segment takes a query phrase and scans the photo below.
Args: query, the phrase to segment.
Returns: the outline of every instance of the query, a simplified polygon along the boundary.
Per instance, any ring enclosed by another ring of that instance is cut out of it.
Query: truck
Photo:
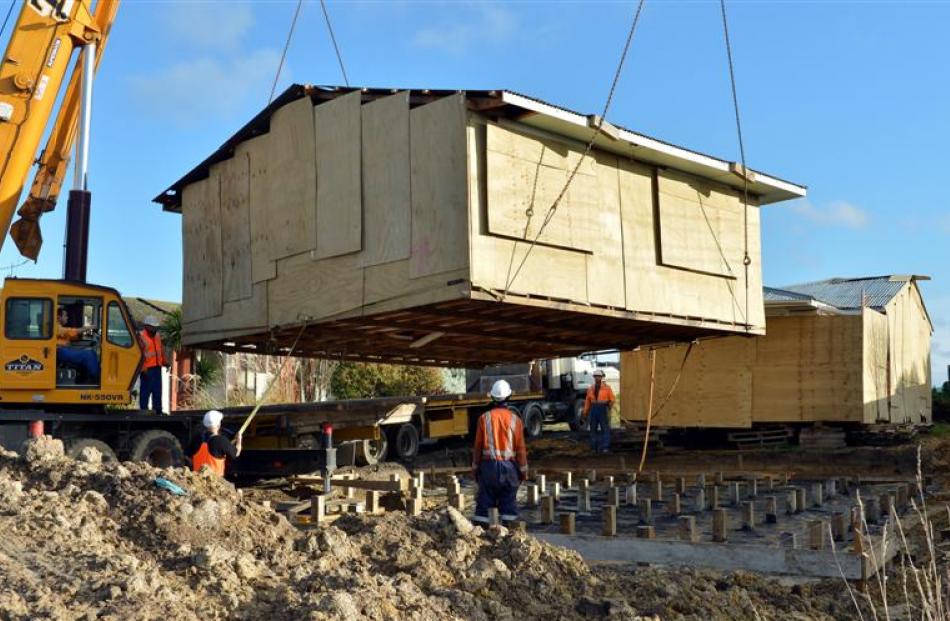
[[[584,402],[588,388],[594,384],[593,372],[599,368],[605,373],[605,381],[619,395],[619,370],[616,366],[599,360],[597,356],[589,355],[573,358],[558,358],[521,364],[499,365],[478,370],[468,370],[466,376],[469,391],[486,392],[496,380],[505,379],[516,392],[527,392],[535,394],[539,397],[515,407],[523,417],[528,437],[533,438],[541,435],[544,424],[567,422],[573,431],[586,430],[586,423],[582,415]]]

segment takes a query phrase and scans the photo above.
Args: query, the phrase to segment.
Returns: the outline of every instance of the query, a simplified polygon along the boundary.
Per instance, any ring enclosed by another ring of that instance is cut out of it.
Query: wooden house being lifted
[[[182,216],[184,342],[191,346],[231,351],[286,352],[299,337],[296,355],[471,367],[733,333],[763,334],[759,207],[805,194],[802,186],[629,131],[584,115],[508,91],[446,91],[294,86],[286,91],[213,154],[154,200]],[[548,210],[576,168],[576,174],[551,218]],[[744,182],[748,184],[749,204],[742,199]]]
[[[733,337],[700,341],[690,348],[682,345],[656,349],[653,376],[655,400],[653,424],[660,427],[748,428],[756,424],[832,423],[877,424],[929,423],[932,409],[930,346],[933,329],[918,284],[925,276],[894,276],[838,278],[763,291],[768,334],[752,339]],[[653,362],[648,348],[621,355],[621,417],[630,421],[646,421]]]

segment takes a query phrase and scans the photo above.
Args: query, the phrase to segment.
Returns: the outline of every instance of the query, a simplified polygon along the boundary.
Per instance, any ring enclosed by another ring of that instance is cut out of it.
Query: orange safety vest
[[[583,412],[584,417],[588,415],[592,405],[596,403],[603,403],[615,401],[615,396],[610,386],[606,382],[602,382],[596,395],[594,394],[595,390],[595,385],[590,386],[587,390]]]
[[[527,456],[522,423],[521,419],[507,408],[497,407],[485,413],[480,417],[477,425],[476,438],[473,454],[473,468],[477,468],[479,463],[483,460],[510,461],[517,463],[522,474],[527,472]]]
[[[193,472],[199,472],[203,466],[207,466],[216,474],[223,477],[225,474],[225,458],[216,458],[211,453],[207,442],[202,442],[197,452],[193,455],[192,460]]]
[[[150,336],[146,330],[142,330],[139,334],[143,349],[144,357],[143,370],[159,366],[163,366],[165,362],[164,352],[160,336],[157,330],[154,336]]]

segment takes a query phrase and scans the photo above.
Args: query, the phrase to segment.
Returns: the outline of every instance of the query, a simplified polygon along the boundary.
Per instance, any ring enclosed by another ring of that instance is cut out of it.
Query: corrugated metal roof
[[[408,92],[411,106],[421,105],[443,97],[460,94],[466,98],[470,109],[494,118],[508,118],[582,142],[590,141],[592,129],[597,126],[597,115],[585,115],[516,92],[504,90],[471,90],[467,91],[326,86],[317,86],[293,84],[229,139],[216,151],[153,200],[169,211],[180,212],[182,188],[207,177],[211,165],[232,157],[237,144],[268,131],[271,115],[279,108],[308,95],[316,104],[355,91],[362,91],[364,103],[399,92]],[[740,189],[744,182],[733,170],[735,163],[675,145],[606,122],[594,140],[598,148],[649,163],[673,168]],[[763,204],[804,196],[807,188],[770,175],[750,169],[749,192]]]
[[[912,276],[904,276],[887,275],[882,276],[855,278],[835,278],[786,286],[782,288],[791,292],[809,296],[817,300],[842,309],[856,309],[866,306],[881,310],[909,282],[920,277]]]
[[[808,295],[782,289],[767,287],[763,287],[763,298],[766,303],[797,302],[811,302],[815,299]]]

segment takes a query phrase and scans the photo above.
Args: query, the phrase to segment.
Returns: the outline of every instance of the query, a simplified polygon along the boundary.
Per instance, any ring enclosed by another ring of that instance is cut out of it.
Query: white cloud
[[[514,14],[498,5],[480,4],[461,10],[455,4],[452,9],[457,21],[442,23],[417,30],[413,39],[413,44],[421,48],[432,49],[454,54],[459,54],[465,51],[474,43],[497,43],[505,40],[517,31],[517,20]]]
[[[135,76],[130,78],[130,84],[133,94],[142,100],[143,105],[155,114],[187,124],[198,122],[210,114],[226,114],[250,100],[259,101],[262,107],[266,102],[268,93],[279,62],[280,53],[270,49],[260,49],[247,55],[224,61],[209,57],[174,64],[152,75]],[[286,64],[282,73],[285,82],[290,73]]]
[[[861,208],[847,201],[838,200],[832,201],[822,208],[817,207],[809,201],[800,201],[792,207],[793,211],[815,223],[826,226],[838,226],[855,230],[865,228],[870,220],[868,213]]]
[[[177,3],[173,10],[165,11],[165,20],[176,43],[183,43],[197,48],[219,50],[233,50],[237,49],[243,37],[254,25],[254,18],[250,5],[236,2],[211,2],[194,1]]]

